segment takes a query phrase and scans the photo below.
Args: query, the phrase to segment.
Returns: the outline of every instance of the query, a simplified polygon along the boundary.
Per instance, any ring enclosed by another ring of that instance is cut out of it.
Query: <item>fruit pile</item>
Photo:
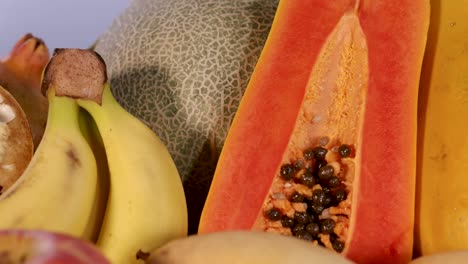
[[[86,251],[96,251],[95,246],[113,263],[134,263],[138,252],[146,252],[162,245],[171,239],[185,236],[187,232],[187,212],[181,179],[170,155],[157,136],[142,122],[127,112],[115,101],[107,81],[106,66],[101,57],[95,52],[77,49],[56,49],[44,71],[41,88],[48,101],[48,119],[42,138],[27,166],[21,171],[13,163],[11,170],[22,173],[10,187],[4,188],[0,198],[1,229],[6,230],[0,248],[0,255],[10,263],[28,263],[42,256],[41,252],[53,249],[50,258],[58,258],[61,263],[102,263],[101,253],[93,252],[97,256],[88,255]],[[22,132],[25,128],[11,125],[16,112],[18,120],[26,120],[20,108],[3,107],[6,128]],[[1,174],[5,181],[16,175]],[[29,129],[30,135],[21,139],[32,141],[32,134]],[[40,230],[44,232],[27,233],[23,230]],[[8,252],[17,247],[21,254],[13,250],[14,254]],[[79,239],[88,243],[80,246]],[[74,245],[78,245],[78,252],[74,252]],[[17,143],[7,138],[6,143]],[[26,148],[24,155],[32,151]],[[51,248],[44,247],[50,244]]]
[[[464,131],[455,125],[465,121],[468,83],[468,21],[461,7],[468,6],[468,0],[440,1],[418,0],[377,1],[355,0],[298,0],[280,1],[273,13],[270,8],[277,2],[260,0],[249,4],[224,0],[205,0],[194,6],[191,0],[158,1],[142,0],[133,2],[93,50],[66,48],[54,50],[50,58],[45,42],[29,34],[23,36],[0,66],[0,263],[284,263],[437,263],[464,263],[468,261],[468,240],[466,195],[468,186],[464,176],[468,162]],[[144,68],[125,77],[119,75],[137,66],[149,64],[159,69],[156,74]],[[154,39],[163,40],[154,47],[146,44],[148,31]],[[135,23],[142,27],[140,37],[120,37],[134,34]],[[232,64],[239,56],[242,63]]]

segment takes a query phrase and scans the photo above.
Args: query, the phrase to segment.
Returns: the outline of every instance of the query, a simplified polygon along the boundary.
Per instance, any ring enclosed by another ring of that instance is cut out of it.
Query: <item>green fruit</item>
[[[107,64],[113,94],[125,109],[148,124],[168,148],[184,181],[191,222],[190,231],[195,233],[198,220],[221,148],[241,98],[249,80],[269,32],[278,2],[277,0],[251,0],[247,1],[217,0],[161,0],[157,1],[141,0],[131,2],[130,6],[118,17],[109,30],[99,38],[95,45],[95,50],[102,55]]]

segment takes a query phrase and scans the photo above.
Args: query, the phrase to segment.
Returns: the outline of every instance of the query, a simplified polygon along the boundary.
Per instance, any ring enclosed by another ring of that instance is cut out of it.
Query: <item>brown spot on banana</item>
[[[66,154],[68,158],[70,161],[71,168],[81,167],[81,161],[78,156],[75,149],[71,143],[69,147],[69,148],[66,152]]]
[[[136,258],[137,260],[141,260],[146,261],[147,259],[150,255],[150,253],[148,252],[142,251],[141,249],[139,250],[138,250],[136,254]]]

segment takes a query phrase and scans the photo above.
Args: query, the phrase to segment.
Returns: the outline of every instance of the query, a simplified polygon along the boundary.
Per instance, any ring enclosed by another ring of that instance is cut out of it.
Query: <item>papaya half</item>
[[[428,28],[430,8],[428,0],[337,0],[333,1],[311,0],[289,0],[280,2],[268,37],[234,118],[221,152],[200,221],[198,233],[205,233],[232,230],[259,230],[293,236],[319,244],[336,251],[358,263],[406,263],[411,260],[413,243],[416,166],[417,114],[418,87]]]
[[[419,102],[418,162],[416,206],[415,242],[416,254],[426,255],[456,250],[468,249],[468,183],[466,175],[468,168],[468,139],[466,132],[468,113],[467,103],[468,99],[468,0],[431,0],[432,10],[426,52],[424,57],[421,78]]]

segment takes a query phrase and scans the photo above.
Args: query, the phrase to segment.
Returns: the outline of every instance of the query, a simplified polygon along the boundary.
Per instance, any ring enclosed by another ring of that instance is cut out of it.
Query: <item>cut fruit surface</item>
[[[26,116],[22,108],[11,94],[0,85],[0,194],[4,192],[20,177],[32,158],[34,147],[32,133]]]
[[[406,263],[411,259],[413,230],[416,148],[416,119],[418,82],[425,45],[429,14],[428,1],[351,1],[345,0],[328,2],[318,1],[281,1],[266,44],[235,117],[221,154],[202,215],[199,228],[200,233],[228,230],[249,229],[280,233],[305,239],[342,253],[358,263]]]

